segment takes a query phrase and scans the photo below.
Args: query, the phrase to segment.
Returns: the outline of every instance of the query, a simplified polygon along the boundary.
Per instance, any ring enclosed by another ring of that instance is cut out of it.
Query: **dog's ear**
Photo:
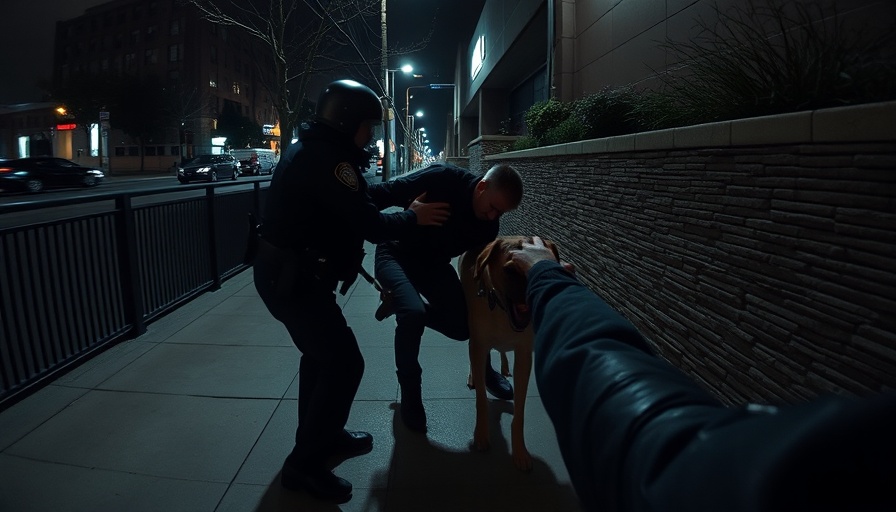
[[[473,279],[476,280],[480,279],[485,268],[491,258],[493,253],[498,246],[499,248],[501,244],[499,240],[494,240],[484,247],[480,252],[473,270]]]

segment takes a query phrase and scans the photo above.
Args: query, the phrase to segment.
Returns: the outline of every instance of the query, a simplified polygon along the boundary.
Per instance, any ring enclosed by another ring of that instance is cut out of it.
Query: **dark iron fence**
[[[204,292],[219,288],[222,281],[244,269],[242,261],[246,238],[248,212],[258,213],[269,182],[254,182],[250,190],[246,183],[166,188],[138,192],[97,194],[89,197],[0,206],[0,214],[17,212],[42,213],[61,208],[71,211],[49,219],[0,229],[0,411],[55,376],[120,341],[143,334],[146,324]],[[176,190],[179,197],[186,190],[201,191],[197,196],[168,200]]]

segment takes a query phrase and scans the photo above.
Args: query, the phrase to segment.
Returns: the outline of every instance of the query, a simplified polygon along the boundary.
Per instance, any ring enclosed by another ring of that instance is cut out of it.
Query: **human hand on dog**
[[[424,225],[439,226],[443,225],[450,215],[450,204],[445,202],[440,202],[428,203],[424,202],[427,193],[424,192],[413,201],[409,208],[416,213],[417,225]]]
[[[523,241],[520,249],[511,249],[509,252],[511,258],[510,263],[526,276],[534,264],[540,261],[545,260],[557,261],[557,260],[552,250],[546,246],[541,238],[533,235],[531,243]],[[571,263],[560,261],[562,267],[571,273],[575,271],[574,267]]]

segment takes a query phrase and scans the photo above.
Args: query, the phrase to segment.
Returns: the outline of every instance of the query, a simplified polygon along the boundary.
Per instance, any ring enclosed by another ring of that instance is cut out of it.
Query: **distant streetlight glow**
[[[383,170],[382,177],[383,181],[388,181],[391,175],[392,161],[392,149],[394,145],[391,132],[393,119],[392,108],[395,83],[395,72],[399,70],[406,74],[410,74],[413,70],[413,66],[406,64],[396,69],[385,69],[385,95],[382,99],[384,114],[383,125],[384,123],[384,141]],[[384,55],[383,60],[383,65],[387,63]],[[383,13],[385,11],[385,0],[384,1]],[[385,41],[385,31],[384,36],[383,41]]]

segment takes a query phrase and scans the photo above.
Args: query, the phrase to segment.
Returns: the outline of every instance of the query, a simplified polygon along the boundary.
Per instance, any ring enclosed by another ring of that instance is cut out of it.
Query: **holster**
[[[354,282],[355,282],[362,267],[363,260],[366,252],[362,249],[357,252],[355,260],[351,262],[350,268],[353,269],[346,275],[342,277],[342,284],[339,290],[340,295],[345,295]]]
[[[265,265],[275,265],[277,272],[277,276],[275,280],[274,295],[279,298],[284,299],[291,297],[294,293],[298,278],[301,273],[307,271],[302,266],[299,256],[295,250],[280,248],[270,243],[262,237],[257,236],[257,248],[261,258]]]

